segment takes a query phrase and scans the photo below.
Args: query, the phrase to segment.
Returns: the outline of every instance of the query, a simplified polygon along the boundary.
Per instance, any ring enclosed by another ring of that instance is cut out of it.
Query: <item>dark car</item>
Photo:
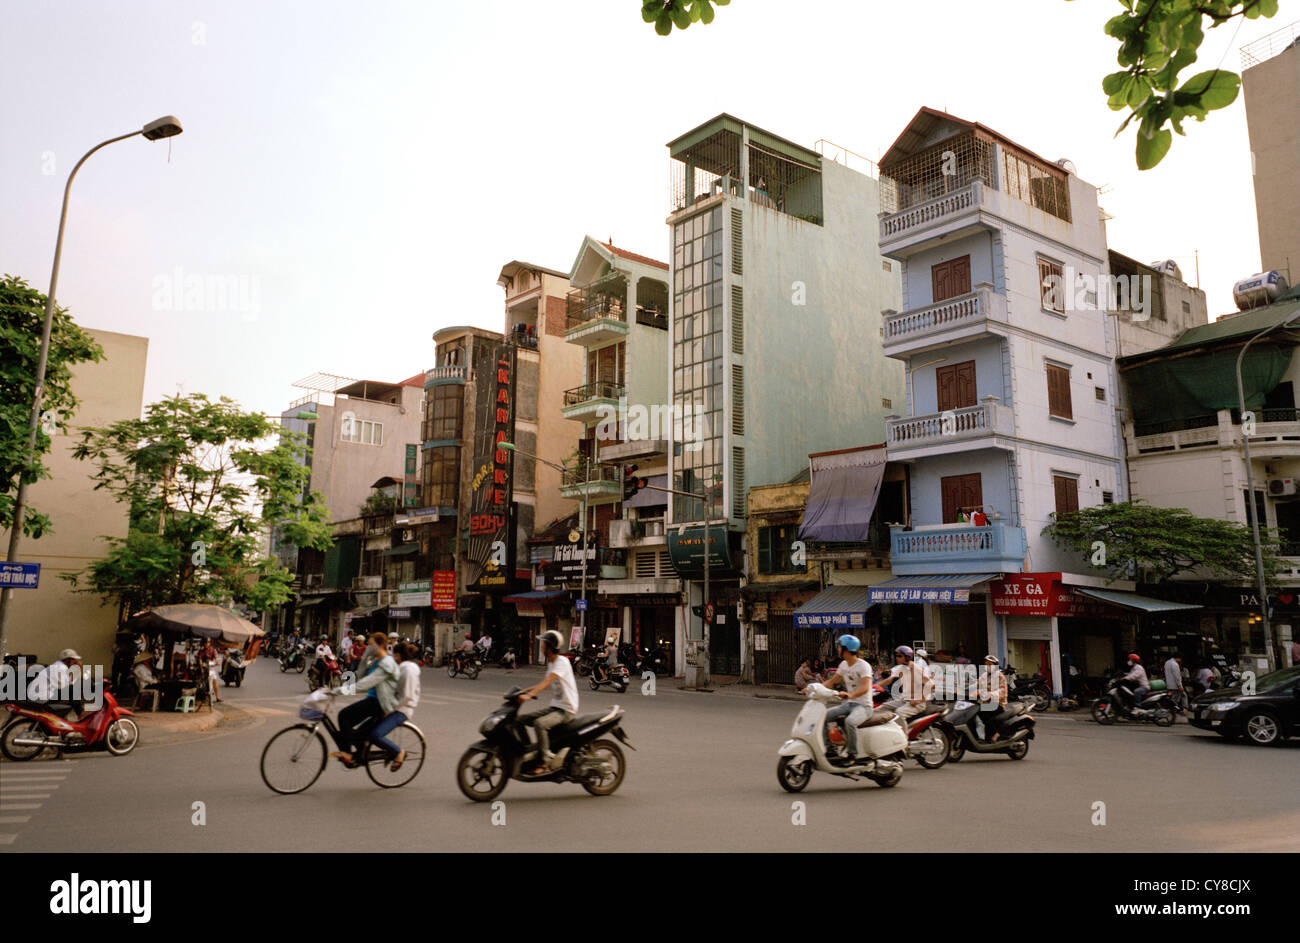
[[[1209,692],[1196,698],[1191,704],[1190,723],[1199,728],[1213,731],[1230,738],[1244,737],[1250,742],[1260,745],[1274,745],[1282,743],[1288,736],[1300,736],[1300,667],[1293,667],[1261,676],[1255,680],[1255,694],[1244,694],[1240,685]]]

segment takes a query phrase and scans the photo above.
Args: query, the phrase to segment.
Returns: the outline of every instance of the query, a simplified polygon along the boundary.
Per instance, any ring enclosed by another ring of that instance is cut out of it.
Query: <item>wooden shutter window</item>
[[[975,360],[936,368],[937,410],[941,412],[976,406],[977,401]]]
[[[1078,495],[1078,483],[1076,479],[1063,476],[1053,476],[1056,514],[1061,515],[1079,510]]]
[[[970,292],[970,256],[966,255],[946,262],[938,263],[932,266],[932,302],[938,303]]]
[[[1046,259],[1038,258],[1038,268],[1041,306],[1045,309],[1054,311],[1058,313],[1065,313],[1065,292],[1071,289],[1064,284],[1062,266]],[[1049,290],[1054,288],[1052,295],[1049,299]]]
[[[1049,407],[1049,414],[1054,417],[1072,420],[1072,403],[1070,389],[1070,374],[1069,369],[1051,364],[1046,365]]]

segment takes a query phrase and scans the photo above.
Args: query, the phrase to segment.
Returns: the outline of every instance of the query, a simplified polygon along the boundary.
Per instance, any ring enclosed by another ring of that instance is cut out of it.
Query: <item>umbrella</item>
[[[242,643],[265,634],[262,629],[226,607],[208,604],[178,604],[155,607],[133,616],[131,622],[140,629],[176,633],[188,633],[201,638],[219,639],[233,643]]]

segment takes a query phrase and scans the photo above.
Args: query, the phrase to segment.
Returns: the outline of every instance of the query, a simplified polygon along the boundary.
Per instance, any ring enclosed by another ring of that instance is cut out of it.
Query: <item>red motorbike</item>
[[[908,738],[907,755],[915,759],[923,768],[936,769],[948,762],[951,751],[951,742],[943,726],[935,723],[945,714],[946,706],[927,701],[916,715],[900,721],[906,730]],[[890,699],[890,692],[879,682],[873,685],[873,702],[876,707]]]
[[[30,702],[14,702],[5,705],[13,716],[0,732],[0,752],[11,761],[29,761],[51,747],[61,752],[87,750],[102,745],[111,755],[120,756],[131,752],[139,742],[139,728],[132,718],[133,712],[120,706],[112,693],[105,689],[102,694],[103,702],[99,709],[73,722],[48,709],[43,705]]]
[[[327,687],[332,690],[340,687],[342,683],[342,672],[337,658],[332,654],[317,658],[308,671],[307,682],[309,689],[314,690],[320,687]]]

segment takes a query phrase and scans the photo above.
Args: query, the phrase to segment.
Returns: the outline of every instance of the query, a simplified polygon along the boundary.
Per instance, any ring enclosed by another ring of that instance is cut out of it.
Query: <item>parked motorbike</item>
[[[421,656],[421,664],[426,667],[435,666],[438,662],[438,658],[433,647],[425,647]]]
[[[320,687],[327,687],[332,690],[342,686],[342,670],[336,657],[332,654],[317,657],[308,673],[307,681],[309,689],[314,690]]]
[[[246,664],[242,649],[228,649],[224,656],[221,677],[224,684],[240,687],[246,671]]]
[[[641,654],[636,646],[630,643],[624,643],[619,646],[618,653],[620,664],[624,665],[628,668],[630,672],[639,673],[641,669]]]
[[[470,746],[459,760],[456,773],[458,787],[467,798],[479,802],[491,801],[501,794],[510,778],[525,782],[577,782],[591,795],[611,795],[623,781],[626,767],[624,755],[618,743],[603,736],[608,733],[632,750],[621,724],[625,711],[616,705],[603,714],[591,713],[551,728],[548,741],[557,758],[552,768],[536,774],[528,771],[539,754],[519,716],[521,687],[513,687],[504,696],[503,704],[482,722],[479,731],[483,738]]]
[[[958,701],[949,707],[938,721],[951,741],[948,762],[959,762],[968,750],[973,753],[1004,753],[1016,760],[1024,759],[1029,749],[1029,741],[1033,739],[1036,720],[1031,713],[1031,707],[1025,702],[1009,702],[1002,716],[1003,733],[996,742],[987,739],[991,731],[989,717],[994,711],[981,711],[979,702]]]
[[[447,664],[447,671],[449,678],[455,678],[457,674],[463,674],[471,680],[476,679],[483,666],[482,655],[477,651],[470,653],[453,653],[449,658]]]
[[[1150,722],[1162,727],[1173,725],[1177,708],[1167,691],[1149,691],[1134,705],[1131,692],[1126,696],[1120,689],[1119,679],[1111,679],[1106,692],[1095,700],[1092,706],[1092,718],[1102,725],[1110,725],[1123,718],[1139,722]]]
[[[111,692],[106,689],[102,692],[103,703],[99,709],[74,722],[49,709],[51,705],[28,702],[14,702],[5,705],[14,717],[0,731],[0,752],[8,759],[16,762],[30,760],[51,748],[62,752],[88,750],[102,745],[111,755],[120,756],[131,752],[139,742],[139,728],[132,718],[133,712],[120,706]]]
[[[279,659],[280,671],[285,672],[292,670],[301,673],[306,670],[308,646],[304,643],[281,652]]]
[[[627,667],[621,664],[611,666],[605,663],[601,662],[594,665],[589,683],[592,690],[597,690],[603,685],[609,684],[620,694],[626,692],[630,679]]]
[[[827,708],[841,702],[836,692],[822,684],[812,683],[806,689],[808,699],[795,720],[790,736],[780,748],[777,770],[778,780],[783,788],[790,792],[800,792],[806,787],[814,771],[855,779],[865,776],[883,787],[892,787],[901,780],[903,769],[901,762],[907,752],[907,735],[890,712],[875,712],[859,726],[857,732],[858,755],[850,756],[846,743],[836,742],[837,726],[828,734],[826,720]]]
[[[1046,711],[1052,706],[1052,699],[1050,681],[1039,674],[1029,677],[1020,677],[1013,667],[1008,666],[1004,673],[1008,683],[1008,699],[1012,702],[1027,702],[1033,710]]]
[[[657,676],[666,676],[671,675],[670,664],[667,651],[660,645],[653,648],[646,648],[637,671],[650,671]]]

